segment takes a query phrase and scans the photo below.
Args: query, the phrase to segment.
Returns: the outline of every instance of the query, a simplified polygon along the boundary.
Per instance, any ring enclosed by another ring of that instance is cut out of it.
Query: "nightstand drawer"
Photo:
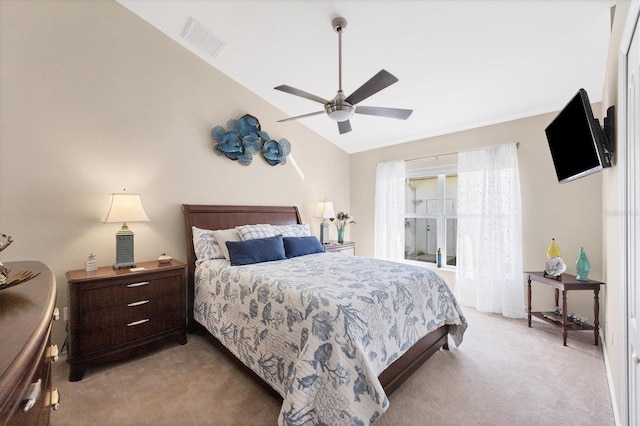
[[[119,282],[115,282],[111,285],[101,288],[87,289],[82,291],[82,300],[81,305],[84,312],[101,309],[114,306],[118,307],[126,304],[159,296],[178,292],[182,290],[181,276],[177,276],[145,280],[130,280]]]
[[[172,311],[181,309],[182,295],[179,291],[174,293],[156,298],[146,299],[142,299],[115,307],[111,307],[97,310],[93,310],[83,313],[82,328],[82,332],[89,332],[119,325],[124,325],[145,318],[155,317],[169,311]]]
[[[141,317],[126,324],[85,333],[83,336],[80,348],[83,354],[86,354],[102,350],[108,350],[115,346],[123,344],[128,344],[136,340],[151,336],[160,332],[164,332],[168,330],[180,328],[185,326],[185,319],[182,311],[177,310],[153,318]]]

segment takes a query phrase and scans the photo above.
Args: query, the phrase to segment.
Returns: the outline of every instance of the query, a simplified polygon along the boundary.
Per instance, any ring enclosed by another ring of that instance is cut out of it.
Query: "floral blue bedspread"
[[[445,324],[451,325],[450,333],[456,345],[461,344],[467,323],[455,299],[445,282],[436,272],[422,267],[334,253],[320,253],[278,261],[233,267],[225,260],[204,261],[196,270],[195,285],[194,317],[244,363],[272,386],[284,399],[279,418],[280,425],[324,424],[329,425],[371,425],[388,408],[388,400],[377,376],[425,334]]]

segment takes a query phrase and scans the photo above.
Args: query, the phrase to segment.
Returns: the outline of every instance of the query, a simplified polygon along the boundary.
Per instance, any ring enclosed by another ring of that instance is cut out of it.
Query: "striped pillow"
[[[291,225],[272,225],[273,230],[276,235],[280,234],[284,237],[298,237],[311,236],[309,224],[293,224]]]
[[[276,235],[271,225],[267,224],[258,224],[254,225],[245,225],[236,227],[236,229],[240,235],[240,239],[244,241],[254,239],[261,238],[265,238],[272,237]]]

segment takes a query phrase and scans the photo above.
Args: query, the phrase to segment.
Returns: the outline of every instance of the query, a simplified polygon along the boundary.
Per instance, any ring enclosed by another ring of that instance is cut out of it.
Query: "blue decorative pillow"
[[[286,258],[283,242],[283,238],[280,234],[274,237],[260,238],[242,241],[227,241],[226,243],[229,253],[231,265],[236,266],[245,265],[263,262],[279,260]]]
[[[324,248],[316,236],[305,236],[303,237],[284,237],[283,239],[285,254],[287,258],[291,258],[316,253],[320,253],[324,252]]]

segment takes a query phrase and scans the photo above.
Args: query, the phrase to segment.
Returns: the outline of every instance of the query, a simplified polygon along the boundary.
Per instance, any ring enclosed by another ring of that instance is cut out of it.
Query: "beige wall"
[[[583,246],[591,261],[590,278],[603,279],[602,264],[602,174],[596,174],[565,184],[559,184],[556,177],[546,139],[544,130],[556,113],[541,115],[509,122],[412,142],[392,147],[351,154],[351,209],[359,224],[351,228],[351,235],[357,243],[358,254],[365,256],[374,256],[374,194],[376,165],[381,162],[404,160],[467,150],[499,144],[520,142],[518,157],[522,195],[523,223],[523,265],[525,270],[543,270],[546,259],[546,251],[551,239],[556,238],[568,267],[568,272],[575,274],[575,262],[580,247]],[[577,312],[593,320],[592,295],[581,292],[573,292],[569,298],[569,310]],[[534,309],[550,309],[554,307],[552,290],[541,287],[534,287]],[[455,287],[455,272],[440,270],[450,287]],[[431,160],[434,165],[440,161],[450,161],[448,156],[440,160]],[[576,93],[568,93],[567,101]]]
[[[624,301],[622,300],[620,250],[622,242],[621,226],[620,183],[624,177],[620,175],[620,170],[614,155],[614,163],[613,167],[603,172],[603,229],[603,270],[607,296],[603,330],[605,330],[605,346],[616,413],[620,415],[622,407],[622,390],[624,373],[622,369],[622,357],[625,350],[622,346],[623,320],[622,316]],[[618,77],[618,64],[620,40],[629,9],[629,1],[618,1],[616,5],[612,31],[610,40],[603,94],[602,115],[606,115],[606,109],[612,105],[617,105]]]
[[[182,203],[296,205],[315,233],[320,224],[313,216],[317,201],[330,197],[337,206],[347,208],[349,201],[349,161],[346,153],[297,123],[275,123],[284,114],[225,76],[113,1],[4,1],[0,5],[0,231],[13,236],[15,243],[1,254],[2,260],[39,259],[52,267],[58,280],[58,307],[67,306],[66,270],[83,268],[87,254],[96,252],[99,265],[111,265],[115,260],[115,234],[120,225],[99,223],[106,210],[110,193],[124,189],[140,195],[151,222],[129,224],[135,235],[135,259],[150,260],[164,252],[185,261],[185,240],[181,208]],[[292,154],[287,165],[271,167],[258,156],[248,168],[213,153],[210,127],[247,113],[256,116],[273,139],[287,138],[292,144]],[[64,326],[57,322],[53,340],[62,345]],[[290,159],[294,159],[303,175],[299,174]],[[332,164],[330,174],[323,165]]]

